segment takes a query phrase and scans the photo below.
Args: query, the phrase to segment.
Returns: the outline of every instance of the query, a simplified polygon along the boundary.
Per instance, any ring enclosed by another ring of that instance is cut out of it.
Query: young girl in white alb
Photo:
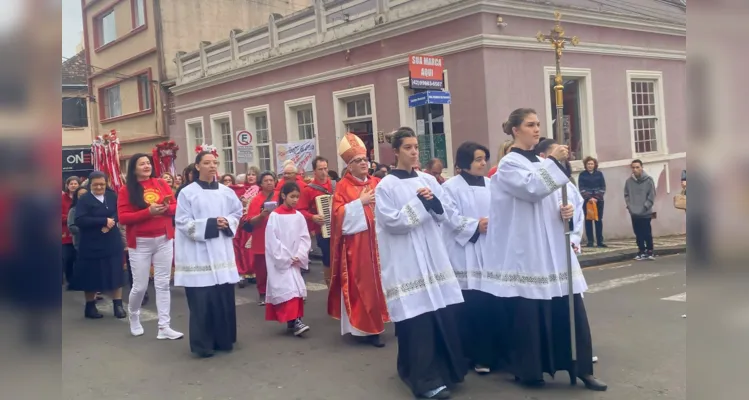
[[[307,295],[306,287],[301,273],[301,269],[308,269],[308,259],[311,242],[305,218],[296,208],[300,193],[300,187],[294,182],[288,182],[283,185],[278,198],[278,205],[268,218],[265,236],[265,255],[267,267],[266,320],[286,323],[289,331],[298,336],[311,329],[301,321],[304,313],[304,299]]]

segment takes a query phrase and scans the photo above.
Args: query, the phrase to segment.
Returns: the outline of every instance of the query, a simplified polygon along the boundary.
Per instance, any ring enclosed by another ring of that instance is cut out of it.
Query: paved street
[[[410,393],[396,376],[396,344],[391,324],[385,336],[387,348],[376,349],[339,336],[339,324],[326,316],[326,294],[320,265],[313,265],[313,272],[306,277],[310,289],[305,320],[312,328],[306,339],[289,337],[281,324],[264,321],[264,309],[255,305],[256,293],[254,286],[237,290],[238,343],[234,352],[209,359],[196,359],[191,356],[187,340],[168,342],[156,340],[156,317],[153,292],[144,316],[146,335],[136,338],[130,336],[126,320],[115,320],[108,309],[105,319],[84,320],[82,294],[65,292],[63,302],[63,399],[89,400],[114,399],[144,399],[226,400],[233,399],[292,400],[411,399]],[[586,391],[581,386],[569,387],[566,373],[561,373],[542,390],[517,388],[509,375],[500,373],[481,378],[471,372],[466,381],[454,394],[454,398],[463,400],[516,399],[601,399],[624,400],[649,399],[686,399],[686,319],[686,256],[660,256],[657,261],[629,262],[585,269],[590,291],[585,296],[594,339],[594,352],[600,359],[595,373],[609,384],[609,392],[599,393]],[[172,327],[187,333],[187,308],[184,292],[177,288],[172,291]]]

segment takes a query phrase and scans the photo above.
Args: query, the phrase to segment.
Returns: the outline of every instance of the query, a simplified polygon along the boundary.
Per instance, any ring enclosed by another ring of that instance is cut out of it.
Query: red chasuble
[[[366,182],[360,181],[347,172],[337,185],[333,200],[333,212],[331,218],[331,282],[328,300],[328,314],[336,319],[341,319],[341,295],[352,327],[367,334],[380,334],[384,329],[384,322],[390,322],[381,283],[379,257],[375,233],[374,212],[374,203],[364,206],[364,210],[369,230],[352,235],[342,235],[345,205],[358,199],[366,186],[374,190],[380,179],[370,176]]]

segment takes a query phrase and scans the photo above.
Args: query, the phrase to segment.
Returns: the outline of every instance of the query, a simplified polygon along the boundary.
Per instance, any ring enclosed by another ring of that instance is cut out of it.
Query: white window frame
[[[652,155],[665,155],[669,154],[667,138],[665,105],[664,96],[663,75],[662,71],[652,71],[626,70],[627,97],[628,111],[630,129],[629,134],[631,145],[632,158],[646,158]],[[657,151],[652,152],[640,153],[636,153],[634,118],[631,85],[633,80],[650,80],[654,81],[656,116],[656,135]]]
[[[222,174],[230,173],[234,174],[236,171],[236,152],[234,142],[234,126],[231,111],[219,113],[210,115],[211,129],[211,136],[212,144],[216,149],[219,155],[219,173]],[[223,156],[223,150],[225,150],[222,144],[222,134],[220,124],[226,121],[227,119],[229,123],[229,129],[232,135],[231,146],[231,150],[233,154],[233,161],[232,172],[227,172],[226,163]]]
[[[594,116],[592,74],[591,69],[587,68],[567,68],[563,67],[561,69],[562,77],[583,78],[579,80],[580,95],[579,99],[581,112],[581,128],[584,154],[579,155],[580,159],[571,161],[571,165],[575,171],[583,168],[583,159],[588,156],[597,158]],[[543,71],[544,75],[544,107],[543,111],[546,115],[546,124],[544,129],[542,129],[542,136],[550,138],[554,138],[554,126],[552,122],[555,116],[555,109],[549,112],[549,104],[553,94],[550,86],[550,79],[556,75],[556,66],[545,66]]]
[[[411,90],[409,87],[409,78],[406,77],[397,79],[397,87],[399,110],[399,116],[400,126],[406,126],[416,130],[416,114],[415,110],[409,107],[408,97]],[[442,174],[446,177],[450,177],[454,176],[455,166],[453,148],[453,142],[451,118],[451,105],[443,105],[443,122],[445,133],[446,149],[449,168],[445,168]],[[444,90],[449,92],[449,77],[448,70],[444,69]]]
[[[332,92],[333,104],[333,111],[335,124],[336,142],[335,140],[336,148],[347,132],[343,123],[347,118],[347,102],[353,98],[368,95],[370,100],[372,127],[374,138],[374,159],[379,162],[380,158],[380,152],[378,138],[378,132],[376,100],[376,94],[374,84],[363,86]],[[338,167],[336,170],[340,170],[346,166],[342,159],[338,155],[337,159]]]
[[[97,34],[100,35],[99,42],[99,47],[106,45],[118,39],[116,19],[117,19],[115,10],[113,9],[109,12],[108,12],[97,19]],[[104,19],[112,15],[112,23],[113,25],[114,37],[110,39],[112,40],[106,41],[106,36],[104,23]]]
[[[256,160],[255,165],[259,167],[260,154],[258,150],[259,144],[256,140],[257,129],[255,125],[255,117],[264,114],[267,120],[268,144],[270,159],[270,170],[275,171],[275,151],[272,132],[269,104],[252,107],[248,107],[243,110],[245,128],[253,134],[254,159]]]
[[[122,108],[122,104],[121,89],[119,84],[115,84],[104,88],[102,91],[104,95],[105,106],[104,109],[105,112],[104,119],[109,119],[119,117],[123,115]],[[112,110],[113,110],[113,103],[110,102],[110,91],[114,90],[116,88],[117,92],[117,96],[116,103],[117,107],[116,108],[118,112],[115,116]]]
[[[135,24],[132,28],[137,28],[146,24],[146,19],[145,0],[133,0],[135,4],[132,4],[131,10],[134,14],[134,18]]]
[[[202,145],[204,143],[196,143],[193,136],[192,132],[191,127],[199,125],[201,129],[203,136],[205,142],[206,136],[206,132],[204,124],[204,117],[201,116],[185,120],[185,134],[187,146],[188,159],[188,163],[192,162],[192,159],[194,159],[194,150],[198,145]]]
[[[319,147],[320,132],[318,128],[318,119],[315,96],[309,96],[285,101],[284,103],[286,126],[286,138],[287,142],[295,142],[300,140],[299,137],[297,116],[296,110],[309,106],[312,110],[314,133],[315,131],[315,149],[316,155],[320,155],[320,145]]]

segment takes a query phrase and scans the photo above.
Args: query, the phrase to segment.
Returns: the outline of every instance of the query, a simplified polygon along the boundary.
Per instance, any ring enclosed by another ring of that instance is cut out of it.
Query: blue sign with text
[[[420,92],[409,96],[409,106],[410,108],[427,105],[428,104],[451,104],[451,97],[449,92],[443,91],[427,91],[425,92]]]

